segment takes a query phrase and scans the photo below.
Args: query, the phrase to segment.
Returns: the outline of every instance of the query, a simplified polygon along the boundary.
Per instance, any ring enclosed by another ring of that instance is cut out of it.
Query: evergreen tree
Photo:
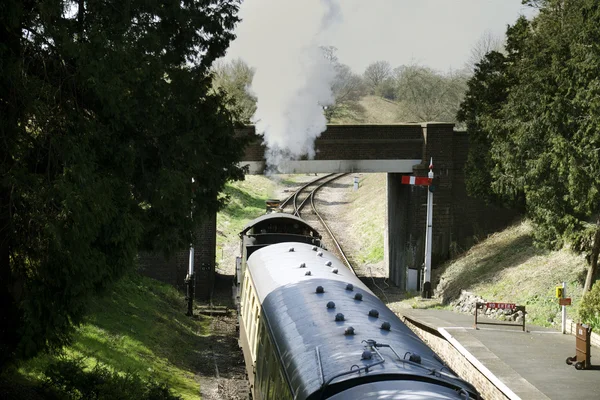
[[[243,176],[236,163],[243,151],[242,143],[235,137],[233,123],[220,95],[211,92],[209,69],[214,59],[223,55],[233,35],[232,30],[237,20],[238,0],[171,1],[59,0],[44,1],[4,0],[0,9],[0,190],[0,365],[13,358],[29,357],[43,350],[56,348],[68,342],[71,330],[83,317],[87,297],[131,268],[139,248],[171,252],[188,246],[194,226],[224,203],[219,194],[226,181]],[[193,201],[194,219],[189,217]],[[192,192],[191,177],[197,182]]]
[[[512,197],[523,192],[528,214],[537,226],[535,233],[538,243],[551,247],[561,247],[566,240],[590,253],[590,268],[584,290],[589,290],[594,278],[600,246],[600,93],[600,29],[600,8],[595,0],[545,0],[533,2],[541,11],[530,23],[522,19],[507,31],[507,60],[491,74],[474,76],[470,85],[470,91],[459,116],[467,121],[470,137],[474,142],[483,141],[484,147],[473,147],[473,153],[490,148],[485,158],[491,168],[490,187],[495,194]],[[496,81],[501,81],[500,91],[506,95],[488,103],[494,106],[477,109],[473,100],[487,92]],[[470,154],[472,160],[482,155]],[[477,87],[486,89],[478,92]]]

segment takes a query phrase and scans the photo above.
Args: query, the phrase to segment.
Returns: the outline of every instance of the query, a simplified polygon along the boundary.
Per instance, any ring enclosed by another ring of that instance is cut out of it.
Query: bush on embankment
[[[185,316],[185,300],[183,295],[174,288],[149,278],[131,275],[116,283],[91,304],[90,312],[85,321],[77,330],[70,345],[62,349],[61,354],[54,355],[44,354],[5,371],[0,378],[0,398],[29,399],[129,399],[197,399],[200,393],[200,386],[195,377],[199,367],[200,354],[211,339],[208,335],[210,321],[209,317],[194,319]]]
[[[87,367],[82,359],[77,360],[65,358],[61,358],[49,363],[44,371],[44,378],[39,382],[19,382],[19,385],[26,384],[18,388],[13,381],[12,385],[0,381],[0,395],[3,399],[12,400],[30,399],[61,400],[85,400],[89,399],[108,400],[134,399],[141,400],[181,400],[180,396],[174,395],[166,384],[141,378],[139,374],[133,373],[120,373],[98,364],[91,368]]]
[[[590,292],[586,293],[583,298],[582,303],[579,308],[579,315],[582,322],[589,324],[596,332],[600,331],[600,281],[597,281],[593,286]]]

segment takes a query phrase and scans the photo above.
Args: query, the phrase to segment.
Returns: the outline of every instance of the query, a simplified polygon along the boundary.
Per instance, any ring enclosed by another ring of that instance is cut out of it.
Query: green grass
[[[186,399],[199,399],[199,384],[196,380],[193,371],[198,370],[199,354],[203,348],[207,348],[210,318],[192,319],[184,315],[185,301],[182,295],[173,288],[148,278],[137,276],[130,276],[116,283],[113,288],[92,303],[90,313],[83,325],[77,329],[72,345],[64,349],[64,356],[72,359],[85,358],[84,364],[91,368],[98,363],[115,371],[125,373],[135,373],[143,378],[167,383],[172,389],[174,393]],[[29,379],[38,380],[43,379],[43,372],[56,356],[43,355],[20,365],[19,372]]]
[[[227,184],[225,193],[230,196],[230,201],[226,207],[217,214],[217,271],[221,273],[230,274],[235,263],[235,258],[239,253],[239,234],[247,223],[251,220],[265,214],[266,199],[278,198],[282,201],[287,194],[281,192],[283,188],[297,187],[303,183],[314,179],[316,177],[301,174],[293,175],[276,175],[269,177],[262,175],[247,175],[244,181],[240,181]]]
[[[338,124],[353,124],[357,123],[368,124],[386,124],[407,122],[400,119],[400,106],[396,103],[377,96],[368,95],[353,103],[344,106],[336,112],[336,115],[332,118],[331,123]]]
[[[239,252],[239,239],[238,235],[248,221],[265,213],[265,201],[271,197],[276,186],[274,181],[262,175],[247,175],[244,181],[229,183],[226,185],[225,192],[230,198],[228,205],[217,214],[217,271],[223,272],[235,265],[235,257]]]
[[[359,184],[359,190],[353,192],[350,199],[351,205],[347,218],[351,221],[351,232],[360,232],[360,242],[361,246],[358,251],[353,253],[353,260],[361,264],[374,264],[384,261],[384,231],[386,224],[385,218],[387,205],[386,198],[386,174],[361,174]]]
[[[231,198],[226,207],[217,214],[217,228],[221,237],[235,236],[241,231],[248,220],[259,216],[265,213],[265,201],[271,197],[275,188],[275,182],[267,177],[260,175],[247,175],[244,181],[230,183],[226,184],[225,193]],[[223,242],[218,239],[217,246]]]

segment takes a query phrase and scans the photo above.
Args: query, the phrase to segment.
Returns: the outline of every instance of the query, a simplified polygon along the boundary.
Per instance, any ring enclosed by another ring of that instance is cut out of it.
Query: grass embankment
[[[568,309],[569,316],[574,319],[582,296],[582,282],[585,278],[587,264],[584,257],[567,249],[556,251],[543,250],[533,246],[532,225],[525,220],[489,237],[458,258],[448,263],[441,274],[439,284],[436,289],[436,294],[445,302],[458,297],[461,290],[472,292],[489,301],[508,302],[526,306],[530,322],[537,325],[550,326],[560,323],[560,308],[555,297],[555,287],[560,286],[563,281],[567,283],[567,295],[573,299],[573,306]]]
[[[20,375],[33,383],[45,381],[44,372],[49,365],[61,357],[68,359],[83,359],[83,364],[91,369],[98,364],[120,373],[134,373],[145,379],[167,383],[175,394],[185,399],[199,399],[199,384],[195,377],[194,371],[198,369],[198,355],[207,345],[209,318],[192,319],[184,315],[185,305],[184,297],[176,289],[148,278],[132,275],[121,280],[103,295],[92,302],[90,312],[84,324],[77,329],[72,345],[65,348],[62,356],[43,355],[21,365],[19,369]]]
[[[344,106],[331,121],[331,123],[338,124],[385,124],[402,122],[399,115],[399,105],[393,102],[377,96],[368,95],[363,97],[356,102],[349,105]]]
[[[346,217],[350,224],[350,229],[345,234],[356,236],[358,245],[352,252],[352,261],[362,270],[368,265],[381,264],[384,260],[384,238],[385,234],[387,201],[386,192],[386,174],[360,174],[359,190],[353,191],[349,198],[350,206]]]
[[[272,197],[276,186],[275,181],[262,175],[247,175],[244,181],[229,183],[225,186],[225,192],[230,198],[228,205],[217,214],[217,271],[221,273],[226,273],[231,274],[235,265],[235,258],[239,251],[239,239],[238,234],[244,227],[248,221],[265,213],[266,200]]]

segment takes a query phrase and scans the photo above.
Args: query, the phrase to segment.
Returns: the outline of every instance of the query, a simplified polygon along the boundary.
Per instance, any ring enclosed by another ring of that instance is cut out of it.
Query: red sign
[[[571,304],[571,298],[560,298],[559,301],[559,305],[564,306],[570,306]]]
[[[404,175],[405,176],[402,176],[401,184],[420,185],[428,186],[431,185],[431,182],[433,180],[427,177],[422,177],[408,176]]]
[[[485,303],[487,308],[492,309],[516,309],[516,304],[510,303],[505,303],[487,302],[489,303]]]

